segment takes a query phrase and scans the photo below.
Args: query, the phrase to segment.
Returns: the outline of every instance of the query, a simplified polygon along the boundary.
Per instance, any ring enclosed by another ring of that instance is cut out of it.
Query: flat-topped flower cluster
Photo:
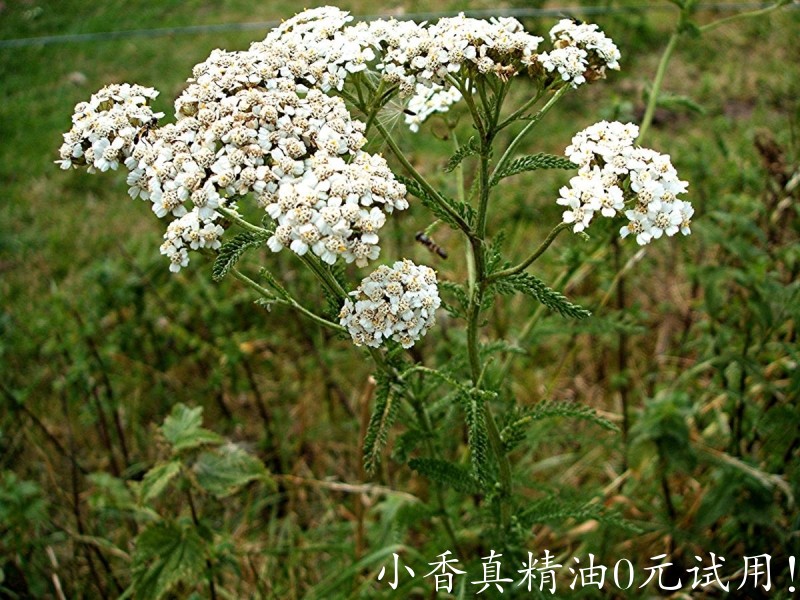
[[[568,19],[564,19],[551,29],[550,36],[555,48],[550,52],[541,53],[539,59],[548,71],[557,71],[563,80],[569,82],[573,88],[587,81],[603,77],[606,69],[619,69],[620,53],[614,42],[598,29],[597,24],[581,23]]]
[[[155,89],[137,85],[124,84],[107,86],[91,96],[89,102],[80,102],[75,106],[71,130],[63,135],[64,140],[59,150],[60,159],[58,163],[64,170],[73,167],[86,167],[89,172],[115,170],[129,154],[139,135],[165,114],[153,112],[148,103],[159,94]]]
[[[584,231],[596,214],[611,218],[622,212],[629,221],[619,230],[622,237],[635,236],[637,243],[643,245],[664,235],[671,236],[679,232],[688,236],[694,210],[690,202],[676,198],[685,192],[688,184],[680,179],[668,156],[650,149],[634,146],[640,131],[636,125],[602,121],[589,127],[575,135],[565,151],[566,157],[579,166],[579,174],[570,180],[570,185],[562,187],[557,203],[568,208],[563,214],[564,222],[572,224],[574,233]]]
[[[236,202],[249,194],[277,223],[268,245],[275,252],[287,247],[300,255],[310,251],[331,264],[339,258],[363,266],[380,255],[379,231],[392,211],[407,209],[406,192],[381,157],[363,152],[365,124],[353,118],[340,97],[348,77],[369,71],[359,82],[371,93],[409,97],[406,122],[414,132],[431,113],[445,111],[463,96],[458,82],[483,76],[506,80],[522,72],[540,79],[540,85],[551,85],[554,68],[572,86],[601,76],[605,68],[618,68],[616,47],[594,26],[557,26],[551,33],[556,47],[550,54],[537,52],[543,38],[526,33],[519,22],[511,18],[480,20],[460,15],[431,24],[391,19],[352,24],[350,14],[332,6],[307,10],[286,21],[244,52],[213,51],[207,60],[195,66],[186,88],[175,101],[176,122],[158,127],[161,116],[149,106],[158,93],[150,88],[128,84],[107,86],[76,107],[72,129],[65,134],[59,161],[63,168],[86,167],[89,171],[115,169],[122,163],[128,168],[129,195],[149,201],[156,216],[173,218],[160,249],[176,272],[189,263],[188,250],[219,247],[222,232],[220,208],[236,209]],[[567,71],[561,56],[565,52],[577,52]]]
[[[350,294],[355,300],[346,299],[340,314],[340,324],[347,328],[355,344],[378,347],[390,338],[406,348],[410,347],[435,324],[435,311],[441,305],[435,272],[427,266],[418,266],[409,260],[395,262],[391,268],[384,265],[380,266],[361,282],[360,286]]]

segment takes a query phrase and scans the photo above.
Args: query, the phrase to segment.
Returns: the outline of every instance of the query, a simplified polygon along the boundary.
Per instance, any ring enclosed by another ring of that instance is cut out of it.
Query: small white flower
[[[565,223],[574,224],[573,228],[573,232],[577,233],[585,230],[588,226],[594,214],[594,210],[589,205],[582,205],[579,201],[572,199],[568,206],[572,209],[563,212],[563,220]]]
[[[635,235],[638,245],[644,245],[650,242],[653,237],[652,230],[652,224],[646,213],[632,210],[625,211],[625,216],[629,219],[629,223],[620,229],[620,234],[623,239],[629,235]]]

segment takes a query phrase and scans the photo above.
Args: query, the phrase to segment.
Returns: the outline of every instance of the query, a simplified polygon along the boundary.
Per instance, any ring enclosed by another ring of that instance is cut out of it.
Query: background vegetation
[[[130,81],[160,89],[157,107],[168,113],[191,68],[215,48],[244,49],[265,30],[147,36],[18,47],[0,46],[0,176],[4,188],[0,221],[0,598],[118,597],[135,581],[140,598],[169,587],[177,597],[393,597],[375,576],[397,551],[418,574],[396,597],[429,597],[433,582],[419,578],[451,543],[425,502],[435,491],[408,462],[409,431],[398,423],[377,477],[364,475],[360,448],[370,411],[370,365],[348,341],[334,339],[291,311],[256,307],[251,292],[234,280],[212,283],[210,261],[198,258],[176,277],[157,253],[163,225],[127,197],[122,178],[61,171],[52,163],[75,104],[106,83]],[[524,405],[555,399],[593,408],[620,429],[608,432],[591,422],[547,418],[531,424],[514,452],[516,489],[531,501],[523,547],[540,557],[547,548],[567,567],[592,552],[605,566],[625,557],[638,565],[638,585],[651,556],[668,553],[688,593],[686,571],[711,552],[724,556],[732,587],[739,586],[743,555],[772,554],[774,597],[789,597],[788,557],[799,555],[800,423],[797,335],[800,259],[798,205],[800,97],[800,10],[786,10],[683,38],[670,65],[649,145],[670,154],[696,208],[693,236],[646,249],[608,242],[615,234],[594,223],[590,241],[563,235],[541,273],[595,316],[574,324],[518,298],[494,305],[494,333],[517,341],[500,355],[486,376],[501,378],[506,361],[514,376],[513,396]],[[594,18],[622,49],[622,72],[568,97],[548,115],[528,150],[561,153],[575,131],[602,118],[637,121],[677,12],[668,5],[627,11],[625,2],[583,3],[617,10]],[[0,39],[276,20],[301,8],[284,2],[30,0],[0,3]],[[561,216],[553,200],[568,174],[522,175],[494,215],[510,249],[535,243]],[[432,235],[451,256],[442,260],[414,241],[414,232],[430,224],[414,207],[395,222],[383,259],[407,256],[435,267],[446,280],[464,278],[463,251],[443,227]],[[412,162],[444,186],[453,185],[442,169],[454,145],[434,118],[428,135],[401,135]],[[454,507],[462,564],[476,574],[493,541],[480,539],[479,497]],[[265,253],[258,258],[311,298],[322,297],[291,255]],[[429,9],[418,2],[343,3],[356,14],[401,14]],[[457,345],[461,326],[442,313],[436,337]],[[467,458],[463,432],[455,428],[447,452]],[[438,10],[489,9],[491,2],[448,2]],[[555,18],[525,19],[529,30],[544,34]],[[197,575],[186,557],[194,550],[207,564]],[[423,360],[443,350],[428,341],[418,349]],[[403,118],[399,108],[380,117],[391,125]],[[719,17],[708,11],[697,14],[700,23]],[[163,551],[165,540],[176,540],[173,553]],[[444,415],[436,427],[457,427]],[[461,496],[444,491],[448,507]],[[558,582],[561,596],[572,578]]]

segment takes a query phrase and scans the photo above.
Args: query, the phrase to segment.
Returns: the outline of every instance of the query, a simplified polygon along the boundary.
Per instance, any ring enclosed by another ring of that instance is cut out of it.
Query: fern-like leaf
[[[506,166],[492,178],[490,185],[495,186],[501,179],[524,172],[542,169],[577,169],[578,166],[567,159],[559,156],[542,153],[538,153],[533,155],[527,155],[514,160]]]
[[[501,253],[502,247],[505,241],[506,235],[505,231],[500,231],[494,238],[491,244],[485,247],[485,259],[486,271],[490,274],[504,267],[508,266],[507,261],[504,260]]]
[[[408,462],[410,467],[429,479],[465,494],[474,494],[481,491],[481,486],[475,478],[470,470],[454,463],[439,459],[431,458],[415,458]]]
[[[259,272],[260,277],[266,281],[266,282],[275,293],[279,297],[285,300],[290,300],[291,296],[289,293],[277,279],[273,274],[264,268],[262,268]]]
[[[549,497],[532,503],[517,516],[520,526],[527,529],[537,524],[552,523],[562,524],[569,519],[579,523],[591,520],[595,520],[609,526],[622,529],[633,533],[640,532],[639,528],[614,512],[607,511],[601,503],[571,500],[566,500],[562,498]]]
[[[565,417],[584,420],[588,421],[608,430],[617,431],[618,427],[612,422],[597,414],[595,410],[588,406],[573,402],[566,402],[546,401],[538,404],[531,409],[522,412],[512,419],[510,423],[504,427],[500,434],[505,448],[509,451],[518,445],[525,437],[527,428],[530,423],[547,418],[560,417]]]
[[[267,237],[251,232],[242,232],[232,238],[221,246],[212,268],[212,278],[216,281],[221,280],[236,264],[247,250],[262,246],[266,241]]]
[[[469,299],[464,285],[448,281],[439,281],[439,287],[440,291],[450,293],[455,299],[457,303],[451,304],[443,298],[443,306],[448,313],[455,318],[465,317],[469,303]]]
[[[539,279],[530,273],[522,272],[504,277],[496,281],[494,285],[499,293],[509,295],[517,292],[521,292],[534,298],[542,304],[566,317],[581,319],[590,316],[591,312],[578,305],[569,302],[565,296],[550,288]]]
[[[488,432],[486,427],[485,394],[479,390],[472,389],[463,391],[462,398],[464,403],[468,433],[468,442],[470,450],[471,461],[475,478],[486,487],[489,483],[490,479],[489,446]]]
[[[399,463],[404,463],[408,462],[410,454],[426,439],[430,436],[420,429],[409,429],[396,437],[392,453],[392,458]]]
[[[381,453],[387,442],[390,429],[396,418],[398,408],[392,391],[391,382],[386,376],[379,376],[375,393],[375,405],[368,426],[364,441],[363,456],[364,466],[366,473],[372,476],[380,462]]]
[[[457,151],[450,157],[445,167],[445,172],[452,172],[466,157],[474,155],[479,152],[479,145],[476,138],[474,136],[469,139],[467,143],[459,147]]]

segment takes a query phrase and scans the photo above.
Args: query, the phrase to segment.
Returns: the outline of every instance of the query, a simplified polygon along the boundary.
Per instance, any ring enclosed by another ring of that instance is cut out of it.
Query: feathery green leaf
[[[578,305],[569,302],[565,296],[550,288],[539,279],[530,273],[522,272],[503,277],[493,283],[500,294],[509,295],[521,292],[534,298],[547,307],[558,312],[563,316],[581,319],[590,316],[591,312]]]
[[[267,237],[251,232],[243,232],[238,234],[221,246],[218,253],[212,268],[212,278],[216,281],[221,280],[236,264],[247,250],[262,246],[266,241]]]
[[[363,457],[365,470],[370,476],[374,473],[381,460],[381,453],[387,442],[390,429],[396,418],[398,407],[393,394],[390,379],[382,374],[378,374],[375,395],[375,404],[364,440]]]
[[[617,431],[618,427],[612,422],[597,414],[595,410],[588,406],[573,402],[544,401],[533,407],[519,412],[503,429],[500,434],[506,451],[510,451],[520,443],[525,438],[527,427],[532,422],[548,418],[559,417],[565,417],[585,420],[593,423],[608,430]]]
[[[542,169],[577,169],[578,165],[563,157],[542,153],[538,153],[533,155],[528,155],[515,159],[507,165],[499,172],[495,174],[490,183],[494,187],[501,179],[524,172]]]
[[[461,145],[455,153],[449,159],[445,167],[445,172],[452,172],[466,157],[474,155],[478,153],[480,149],[477,139],[473,135],[465,144]]]
[[[397,179],[403,183],[406,187],[408,192],[421,200],[424,206],[428,208],[435,217],[446,223],[454,229],[461,230],[457,222],[451,215],[451,214],[440,205],[440,201],[435,198],[414,180],[405,176],[397,175]],[[468,224],[471,224],[474,220],[475,210],[468,204],[442,196],[441,198],[452,211]]]
[[[409,461],[409,466],[431,480],[451,488],[462,493],[469,494],[478,493],[481,489],[481,485],[475,478],[470,470],[460,465],[440,459],[432,458],[416,458]]]
[[[473,389],[462,392],[462,399],[465,409],[468,432],[468,441],[470,449],[471,461],[475,478],[485,486],[490,482],[489,443],[485,412],[486,392]]]

